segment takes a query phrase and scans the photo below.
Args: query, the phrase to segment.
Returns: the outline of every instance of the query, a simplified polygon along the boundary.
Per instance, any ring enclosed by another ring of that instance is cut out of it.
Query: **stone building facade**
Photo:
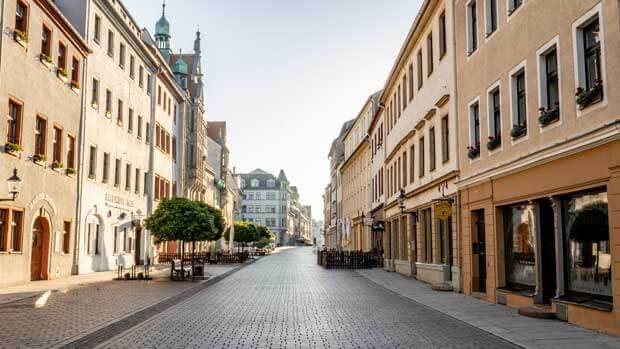
[[[76,240],[76,216],[78,153],[78,137],[80,130],[81,101],[84,90],[84,65],[90,50],[89,46],[53,2],[45,0],[30,1],[4,1],[2,11],[3,34],[0,39],[0,113],[5,121],[0,125],[2,148],[0,159],[0,173],[3,182],[15,173],[22,180],[22,189],[15,198],[3,188],[0,193],[0,287],[28,282],[34,280],[62,278],[71,274]]]
[[[617,58],[620,54],[618,2],[610,0],[558,1],[501,1],[461,0],[455,2],[456,49],[459,99],[458,103],[461,175],[458,185],[460,190],[462,222],[463,291],[489,301],[516,307],[549,305],[559,318],[590,328],[620,334],[620,282],[611,273],[620,261],[618,232],[620,228],[620,136],[619,127],[620,93],[615,86],[620,80]]]

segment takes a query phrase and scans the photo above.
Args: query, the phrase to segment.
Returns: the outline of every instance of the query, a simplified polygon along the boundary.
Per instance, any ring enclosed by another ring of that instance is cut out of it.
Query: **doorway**
[[[539,202],[540,226],[541,230],[540,234],[541,240],[541,252],[542,290],[543,294],[542,301],[545,304],[549,304],[551,299],[556,296],[557,281],[556,278],[556,261],[555,238],[554,211],[550,200],[542,200]]]
[[[472,275],[473,273],[472,282],[472,291],[482,293],[486,293],[486,278],[487,274],[486,265],[486,243],[485,224],[484,209],[471,211],[472,227]]]
[[[48,278],[48,268],[49,246],[49,233],[50,229],[48,220],[42,216],[38,216],[33,224],[32,231],[31,267],[31,281],[44,280]]]

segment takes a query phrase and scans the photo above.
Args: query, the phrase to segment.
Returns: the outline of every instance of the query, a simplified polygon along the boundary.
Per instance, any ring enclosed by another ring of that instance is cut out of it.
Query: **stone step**
[[[522,307],[518,309],[518,313],[523,316],[540,319],[555,319],[556,317],[555,313],[551,309],[550,307],[534,306],[530,306],[526,307]]]
[[[443,282],[445,283],[436,283],[431,285],[431,289],[435,290],[436,291],[450,292],[453,291],[453,288],[451,284],[449,283]]]

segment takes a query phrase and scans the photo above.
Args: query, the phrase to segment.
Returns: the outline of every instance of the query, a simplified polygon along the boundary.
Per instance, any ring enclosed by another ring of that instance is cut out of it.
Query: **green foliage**
[[[207,231],[208,238],[205,240],[210,241],[214,241],[218,240],[223,236],[225,227],[224,218],[222,214],[221,210],[211,206],[203,202],[195,202],[202,210],[207,210],[213,219],[213,225],[209,231]]]
[[[203,206],[185,198],[162,199],[154,214],[146,220],[146,228],[150,230],[155,238],[159,241],[174,241],[178,240],[187,241],[203,241],[207,240],[211,237],[210,232],[214,232],[214,218],[210,211]]]
[[[257,229],[258,235],[258,239],[257,241],[264,239],[268,240],[270,242],[275,240],[275,234],[268,228],[264,226],[258,226]]]
[[[250,243],[256,241],[258,238],[258,234],[257,227],[253,223],[249,222],[238,221],[234,223],[234,231],[235,229],[234,237],[234,241],[245,244],[246,243]],[[230,242],[230,229],[226,229],[225,238]]]

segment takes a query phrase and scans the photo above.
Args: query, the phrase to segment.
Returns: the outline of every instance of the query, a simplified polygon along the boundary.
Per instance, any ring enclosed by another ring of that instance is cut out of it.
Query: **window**
[[[500,91],[499,87],[497,87],[491,91],[488,96],[489,100],[488,102],[489,106],[489,136],[499,144],[501,144],[501,112]]]
[[[26,38],[28,33],[28,7],[25,3],[21,1],[17,1],[16,3],[15,26],[15,30],[21,32]]]
[[[52,156],[53,158],[53,162],[62,163],[62,144],[63,138],[62,133],[62,129],[54,125],[53,130],[53,152]]]
[[[480,125],[479,106],[478,102],[477,102],[470,106],[470,146],[476,148],[480,147]]]
[[[544,60],[544,81],[545,85],[543,89],[544,100],[546,109],[550,109],[559,108],[559,84],[558,75],[557,52],[556,48],[554,47],[544,55],[543,62]]]
[[[148,122],[146,122],[145,135],[145,141],[148,145],[150,141],[150,123]]]
[[[125,189],[126,191],[130,191],[131,189],[131,166],[130,164],[126,164],[125,179]]]
[[[146,195],[148,194],[148,187],[149,189],[148,180],[148,172],[145,171],[144,173],[143,190],[143,194]]]
[[[147,94],[150,95],[151,95],[152,91],[152,78],[151,74],[147,74]]]
[[[68,134],[67,139],[67,148],[66,161],[67,169],[71,169],[75,170],[76,169],[75,162],[76,151],[75,144],[75,137]]]
[[[42,28],[41,55],[44,60],[48,60],[51,64],[51,46],[52,34],[51,29],[50,29],[44,25],[43,26]]]
[[[445,12],[446,11],[442,12],[439,18],[439,40],[440,60],[444,57],[447,51],[446,22],[446,17]]]
[[[71,82],[72,87],[77,88],[79,87],[79,71],[80,69],[79,64],[79,60],[75,57],[73,57],[72,60]]]
[[[67,221],[65,221],[63,225],[62,246],[62,253],[67,254],[71,253],[70,252],[70,247],[71,227],[71,222]]]
[[[46,142],[47,122],[48,121],[38,115],[36,118],[35,139],[35,155],[46,155]]]
[[[5,208],[0,208],[0,252],[4,252],[8,251],[9,233],[10,222],[9,219],[10,218],[9,213],[9,209]]]
[[[133,133],[133,124],[134,110],[131,108],[129,108],[128,113],[128,131],[129,133]]]
[[[402,79],[402,98],[403,110],[406,109],[407,105],[407,75],[405,74]]]
[[[137,133],[137,137],[138,139],[142,139],[142,135],[143,133],[142,129],[143,123],[143,119],[141,115],[138,116]]]
[[[88,177],[92,179],[95,179],[96,175],[96,170],[97,154],[97,150],[96,146],[90,146],[89,160],[89,164]]]
[[[442,118],[441,123],[441,127],[442,149],[442,159],[443,163],[448,162],[450,157],[449,140],[449,119],[448,115],[447,115]]]
[[[524,204],[504,208],[503,216],[504,220],[506,271],[506,283],[508,287],[520,289],[532,289],[536,287],[535,246],[534,243],[535,240],[534,217],[535,212],[533,204]]]
[[[513,100],[513,124],[516,126],[526,126],[527,118],[526,86],[525,71],[526,70],[522,69],[516,73],[512,76]]]
[[[63,71],[66,75],[67,61],[67,47],[61,42],[59,42],[58,51],[58,57],[57,62],[59,73]]]
[[[136,168],[135,171],[135,181],[134,179],[135,184],[135,188],[134,190],[135,194],[139,194],[140,192],[140,182],[141,178],[140,169]]]
[[[103,158],[103,167],[102,182],[104,183],[108,183],[109,179],[110,163],[110,154],[108,153],[104,153]]]
[[[601,42],[600,44],[601,36],[598,17],[596,19],[582,29],[583,35],[583,48],[585,75],[585,89],[590,90],[599,85],[599,81],[602,80],[601,67]],[[603,97],[600,95],[599,99]]]
[[[157,104],[161,106],[162,94],[161,86],[157,86]]]
[[[21,129],[22,125],[23,105],[20,104],[13,100],[9,100],[9,111],[7,119],[7,142],[16,145],[21,145]]]
[[[172,139],[172,158],[176,163],[177,155],[177,142],[176,137],[173,136]]]
[[[424,137],[419,138],[418,154],[419,152],[419,177],[423,177],[424,176],[425,168],[425,156]]]
[[[468,55],[470,55],[477,50],[478,44],[477,14],[476,0],[472,0],[467,6],[468,32]]]
[[[409,163],[410,168],[409,171],[409,183],[413,183],[414,182],[414,178],[415,170],[414,172],[415,164],[415,146],[413,145],[411,145],[409,150],[409,154],[410,158]]]
[[[585,294],[611,301],[612,294],[611,253],[609,218],[608,196],[606,191],[592,191],[568,196],[563,199],[563,227],[566,244],[566,253],[565,257],[567,268],[567,289],[569,293]]]
[[[124,108],[123,101],[119,99],[118,102],[117,107],[118,105],[117,112],[117,124],[120,126],[124,125],[123,124],[124,115],[123,114],[124,112]]]
[[[120,251],[118,249],[119,245],[119,234],[118,227],[116,226],[114,227],[113,240],[113,253],[116,254]]]
[[[123,228],[122,235],[122,252],[126,252],[128,250],[127,247],[127,228]]]
[[[120,187],[121,177],[121,159],[118,159],[118,157],[115,161],[115,165],[114,182],[114,186],[116,187]]]
[[[111,117],[112,109],[112,93],[110,90],[106,90],[106,108],[105,112],[107,117]]]
[[[435,170],[436,166],[436,154],[435,129],[436,128],[432,127],[429,130],[429,136],[430,166],[430,171],[431,171]]]
[[[95,16],[94,27],[94,31],[93,38],[96,43],[99,43],[101,38],[101,18],[97,15]]]
[[[428,34],[427,41],[427,76],[429,76],[433,73],[434,67],[433,46],[433,39],[432,32]]]
[[[132,55],[130,55],[130,56],[129,75],[131,79],[134,79],[135,77],[135,57]]]
[[[498,29],[498,7],[497,0],[485,0],[486,2],[485,13],[486,11],[486,36],[488,37]]]
[[[402,181],[403,185],[401,186],[405,187],[407,184],[407,178],[408,180],[407,171],[407,153],[405,150],[402,155]]]
[[[10,228],[9,227],[11,239],[10,243],[9,250],[18,252],[22,250],[23,226],[23,211],[12,210]]]
[[[413,99],[414,95],[414,80],[413,67],[413,63],[411,63],[408,70],[409,72],[409,99],[410,101]]]
[[[422,256],[420,256],[423,262],[428,263],[433,263],[432,242],[432,215],[431,208],[428,208],[420,210],[420,224],[421,234],[423,238],[422,247]]]
[[[125,67],[126,46],[122,43],[120,43],[119,50],[119,67],[122,69],[126,68]]]
[[[99,81],[95,78],[93,78],[92,83],[92,89],[91,104],[94,108],[98,108],[100,98],[99,93],[100,95],[100,85]]]
[[[418,90],[420,90],[422,88],[423,84],[423,68],[422,55],[422,51],[420,50],[417,55],[418,69],[417,77],[418,81]]]
[[[109,56],[113,58],[114,54],[114,33],[110,30],[109,29],[108,34],[107,52],[108,56]]]
[[[258,187],[259,185],[259,180],[257,179],[252,179],[251,182],[251,187]]]
[[[511,14],[521,6],[523,2],[523,0],[508,0],[508,12],[509,16]]]
[[[139,77],[138,81],[140,89],[141,88],[143,88],[144,80],[143,82],[144,76],[144,69],[142,65],[140,65],[139,68]]]

